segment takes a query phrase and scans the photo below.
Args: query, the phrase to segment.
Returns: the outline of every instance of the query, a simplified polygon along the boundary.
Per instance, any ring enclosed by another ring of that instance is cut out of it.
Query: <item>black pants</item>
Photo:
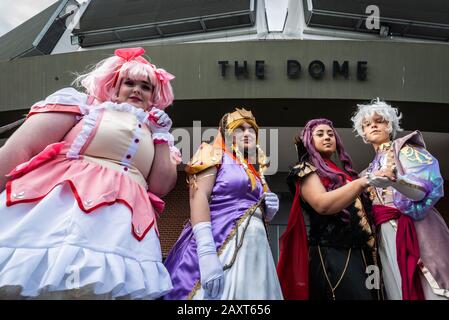
[[[333,300],[335,295],[335,300],[378,300],[378,291],[374,289],[368,289],[365,283],[368,275],[366,272],[366,265],[372,264],[372,259],[370,255],[365,253],[363,257],[361,248],[352,248],[350,257],[348,262],[349,248],[340,248],[320,246],[321,254],[328,277],[328,280],[324,273],[319,251],[317,246],[310,246],[309,251],[309,262],[310,266],[309,277],[309,291],[311,300]],[[333,294],[329,281],[334,289]],[[335,287],[341,277],[341,280],[337,287]],[[345,267],[347,260],[348,264],[345,271]],[[344,271],[342,279],[341,276]]]

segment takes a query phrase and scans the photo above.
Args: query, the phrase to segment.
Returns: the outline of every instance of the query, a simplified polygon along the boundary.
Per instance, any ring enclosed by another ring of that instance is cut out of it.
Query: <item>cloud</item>
[[[0,36],[8,32],[32,17],[45,9],[59,0],[19,0],[21,1],[13,0],[1,0],[0,5]]]
[[[288,4],[288,0],[265,0],[266,10],[267,15],[268,27],[270,31],[282,31],[286,17],[287,10]]]

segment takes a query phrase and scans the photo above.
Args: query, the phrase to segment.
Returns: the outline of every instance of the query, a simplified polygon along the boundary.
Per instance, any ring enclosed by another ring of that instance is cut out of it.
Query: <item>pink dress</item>
[[[146,179],[151,169],[154,156],[153,138],[148,125],[148,113],[131,105],[108,102],[97,105],[89,105],[87,96],[70,87],[58,91],[32,107],[29,115],[45,112],[66,112],[76,114],[79,121],[67,134],[62,141],[50,145],[29,161],[18,166],[9,174],[11,178],[0,198],[0,297],[2,288],[19,288],[21,296],[29,297],[44,296],[52,291],[67,292],[80,288],[87,290],[92,298],[99,294],[111,298],[119,297],[140,298],[157,298],[172,289],[170,277],[163,264],[156,220],[164,207],[164,202],[148,190]]]

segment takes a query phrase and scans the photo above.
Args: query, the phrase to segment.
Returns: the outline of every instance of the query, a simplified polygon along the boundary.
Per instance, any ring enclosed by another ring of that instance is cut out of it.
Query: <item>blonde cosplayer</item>
[[[253,300],[267,300],[282,299],[282,294],[266,232],[266,225],[279,210],[279,199],[276,194],[270,191],[263,177],[267,164],[265,155],[257,144],[257,139],[259,128],[251,112],[242,108],[237,108],[234,112],[225,114],[220,121],[217,134],[212,144],[203,142],[185,169],[189,178],[190,190],[190,220],[185,226],[180,237],[168,255],[165,264],[173,280],[173,290],[164,297],[169,300],[190,299]],[[209,177],[206,183],[196,183],[205,177]],[[197,197],[195,192],[201,192]],[[253,166],[257,162],[258,168]]]
[[[246,160],[243,154],[235,145],[232,138],[235,131],[238,128],[244,123],[248,123],[256,131],[257,164],[259,165],[258,173],[263,185],[264,191],[269,190],[264,177],[264,173],[267,169],[269,164],[266,156],[264,152],[260,147],[258,143],[258,132],[259,128],[254,117],[250,111],[243,109],[236,108],[234,112],[225,114],[220,121],[217,135],[212,145],[205,143],[201,145],[198,151],[187,165],[186,170],[189,176],[187,181],[190,186],[196,188],[197,177],[196,174],[213,165],[217,165],[221,163],[222,156],[225,151],[234,155],[242,165],[246,172],[251,183],[252,191],[256,186],[256,178],[250,166],[253,163],[251,159]]]
[[[226,147],[230,148],[235,154],[237,158],[243,166],[251,182],[252,189],[254,189],[256,185],[255,176],[249,168],[247,162],[251,163],[251,159],[245,160],[243,155],[233,142],[232,136],[234,132],[246,122],[255,130],[256,134],[257,162],[259,166],[258,172],[264,187],[265,192],[268,188],[264,177],[264,173],[267,169],[269,164],[266,156],[259,144],[259,134],[258,136],[259,127],[256,122],[256,120],[251,111],[249,111],[243,108],[236,108],[236,111],[227,114],[220,120],[220,135],[224,137]]]

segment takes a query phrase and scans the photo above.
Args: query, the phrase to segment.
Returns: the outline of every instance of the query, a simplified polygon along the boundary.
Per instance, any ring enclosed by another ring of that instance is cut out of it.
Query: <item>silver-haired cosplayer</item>
[[[373,146],[377,155],[364,172],[373,187],[368,188],[373,204],[374,221],[378,229],[377,233],[380,258],[385,289],[388,299],[419,300],[449,299],[449,230],[446,224],[434,206],[443,195],[443,181],[438,162],[426,149],[422,135],[419,131],[415,131],[401,138],[395,139],[397,132],[401,131],[400,122],[402,116],[397,109],[377,98],[370,103],[358,105],[358,110],[352,118],[354,129],[363,140]]]

